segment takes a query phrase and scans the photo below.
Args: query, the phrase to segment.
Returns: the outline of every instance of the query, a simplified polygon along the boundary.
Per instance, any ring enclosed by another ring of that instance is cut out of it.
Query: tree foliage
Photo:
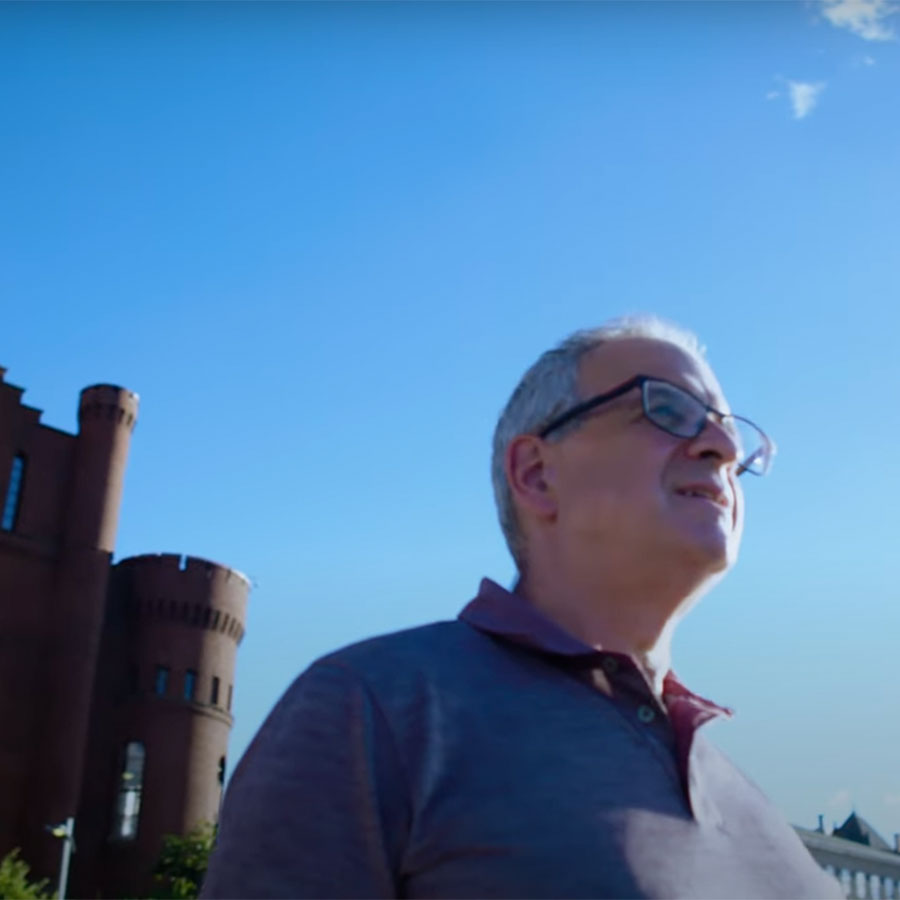
[[[19,848],[13,848],[0,862],[0,900],[52,900],[56,893],[47,892],[48,880],[33,881],[29,879],[30,867],[24,860],[19,857]]]
[[[154,896],[163,900],[191,900],[197,898],[206,872],[209,856],[213,847],[215,836],[215,826],[207,821],[198,826],[186,835],[166,835],[163,840],[163,846],[159,860],[154,871],[154,882],[156,886]]]

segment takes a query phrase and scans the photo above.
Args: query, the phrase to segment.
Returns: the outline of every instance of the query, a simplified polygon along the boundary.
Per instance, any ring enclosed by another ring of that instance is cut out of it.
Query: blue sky
[[[1,363],[50,425],[73,430],[79,388],[103,380],[141,394],[140,420],[132,445],[116,556],[172,550],[227,563],[254,578],[235,691],[232,764],[290,680],[319,654],[362,637],[456,615],[484,574],[508,583],[513,569],[495,522],[488,470],[490,437],[497,414],[523,371],[539,353],[573,330],[629,312],[654,311],[698,331],[734,407],[770,430],[781,448],[772,477],[749,484],[745,544],[736,570],[683,624],[675,644],[675,668],[693,689],[739,711],[712,734],[797,824],[842,820],[854,806],[887,837],[900,829],[898,611],[894,514],[900,493],[893,457],[900,433],[893,393],[900,382],[897,243],[900,202],[900,47],[893,32],[900,21],[881,0],[782,4],[7,4],[0,8],[0,141]]]

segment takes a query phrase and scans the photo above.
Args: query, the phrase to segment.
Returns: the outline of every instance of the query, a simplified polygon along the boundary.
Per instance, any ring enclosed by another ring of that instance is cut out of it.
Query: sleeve
[[[200,896],[204,898],[386,898],[399,896],[399,869],[409,823],[406,785],[394,741],[383,713],[360,677],[340,663],[318,661],[295,681],[270,714],[237,767],[226,794],[217,840]]]

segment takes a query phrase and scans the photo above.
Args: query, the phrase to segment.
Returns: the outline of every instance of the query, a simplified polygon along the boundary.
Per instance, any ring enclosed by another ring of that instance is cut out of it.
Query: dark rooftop
[[[867,845],[875,849],[891,851],[892,849],[884,839],[864,819],[853,812],[844,823],[833,831],[833,835],[858,843]]]

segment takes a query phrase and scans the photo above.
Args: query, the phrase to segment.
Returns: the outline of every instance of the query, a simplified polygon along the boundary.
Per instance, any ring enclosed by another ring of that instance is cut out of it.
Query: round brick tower
[[[137,394],[117,386],[98,383],[81,391],[78,416],[79,429],[68,518],[64,540],[67,546],[97,549],[111,553],[114,549],[128,451],[132,432],[136,422],[139,400]]]
[[[58,822],[75,815],[81,786],[93,685],[102,629],[112,553],[114,547],[128,451],[138,409],[138,395],[115,385],[99,384],[81,391],[78,413],[79,429],[75,444],[66,505],[67,512],[60,537],[56,581],[47,633],[43,685],[45,702],[31,776],[30,831],[36,842],[32,856],[36,870],[55,871],[59,852],[57,840],[45,834],[43,824]]]
[[[139,782],[139,801],[131,800],[132,822],[114,821],[108,855],[106,893],[116,894],[119,885],[134,884],[134,872],[147,879],[158,858],[163,834],[184,833],[203,821],[217,821],[222,794],[228,737],[232,723],[231,706],[237,646],[243,636],[249,580],[237,571],[203,559],[165,554],[136,556],[121,561],[113,568],[112,602],[126,604],[133,624],[130,666],[135,692],[122,710],[116,730],[118,791]],[[127,773],[127,747],[140,745],[140,772]]]

